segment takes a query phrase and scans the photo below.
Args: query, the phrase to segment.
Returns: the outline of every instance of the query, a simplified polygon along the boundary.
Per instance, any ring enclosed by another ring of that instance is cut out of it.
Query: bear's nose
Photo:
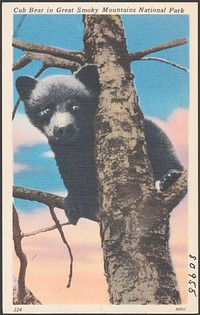
[[[70,136],[71,136],[75,133],[75,129],[73,125],[71,123],[70,125],[63,127],[56,127],[54,128],[54,132],[53,132],[55,137]]]

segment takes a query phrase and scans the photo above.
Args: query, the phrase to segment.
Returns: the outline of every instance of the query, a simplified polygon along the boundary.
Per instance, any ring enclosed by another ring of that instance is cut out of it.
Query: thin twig
[[[33,236],[38,234],[43,233],[50,231],[52,231],[58,227],[55,225],[53,225],[53,226],[45,228],[40,229],[29,233],[22,233],[22,238],[25,237]],[[69,225],[72,223],[67,222],[59,225],[63,226]]]
[[[12,120],[14,120],[17,110],[20,104],[21,100],[19,97],[14,107],[12,114]]]
[[[187,72],[188,72],[190,71],[186,68],[177,64],[162,58],[154,57],[146,57],[148,58],[144,58],[136,60],[137,61],[149,61],[147,60],[159,61],[170,65],[178,68]]]
[[[18,33],[22,25],[25,18],[26,18],[27,14],[23,14],[22,17],[17,26],[13,36],[16,37],[18,36]]]
[[[54,207],[51,206],[49,207],[52,218],[53,219],[58,230],[60,234],[64,244],[66,245],[69,253],[70,259],[70,269],[69,278],[67,286],[68,289],[70,287],[73,273],[73,257],[71,249],[65,237],[64,232],[63,233],[62,227],[58,219],[57,218],[56,213],[55,215]]]

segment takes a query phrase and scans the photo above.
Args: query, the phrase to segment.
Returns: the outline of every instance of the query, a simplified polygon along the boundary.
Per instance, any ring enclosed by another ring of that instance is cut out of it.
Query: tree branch
[[[34,78],[38,78],[47,68],[48,70],[48,65],[44,63],[43,64],[42,66],[35,75]]]
[[[73,73],[76,69],[77,71],[80,66],[80,63],[78,63],[75,61],[69,60],[62,58],[53,56],[49,54],[37,52],[29,52],[19,60],[13,65],[13,71],[23,68],[25,66],[33,60],[39,60],[43,62],[48,68],[51,67],[56,67],[66,69],[70,69]]]
[[[29,62],[29,58],[33,58],[33,56],[37,56],[37,54],[48,55],[48,58],[50,58],[54,61],[56,57],[61,62],[57,64],[62,64],[66,62],[67,60],[73,62],[74,64],[78,64],[78,68],[79,67],[85,63],[85,56],[84,52],[80,51],[73,51],[62,49],[57,48],[55,47],[38,44],[30,43],[14,39],[13,40],[13,47],[20,49],[24,51],[28,54],[30,54],[26,57],[22,57],[14,66],[14,70],[18,70],[15,68],[21,66],[20,63],[22,64],[28,62]],[[34,53],[32,54],[29,53]],[[47,60],[47,55],[46,58]]]
[[[13,236],[15,251],[17,256],[18,256],[20,263],[20,267],[18,281],[18,297],[17,295],[18,301],[19,303],[23,304],[24,299],[26,296],[25,278],[27,265],[27,259],[22,249],[21,243],[22,237],[21,229],[20,228],[18,214],[13,204]]]
[[[56,207],[64,210],[64,202],[65,198],[60,196],[38,190],[31,189],[17,186],[14,186],[13,189],[13,197],[16,198],[33,201],[35,201],[46,204],[49,207]],[[99,222],[99,214],[97,213],[95,217],[90,218],[86,217],[86,218],[91,220],[92,221]]]
[[[13,39],[13,47],[20,49],[24,51],[37,52],[44,52],[48,54],[51,54],[52,56],[65,58],[73,60],[74,60],[75,57],[77,61],[84,63],[85,61],[85,54],[83,51],[73,50],[67,50],[51,46],[44,45],[42,44],[38,44],[27,42],[26,42],[19,40]]]
[[[17,110],[20,104],[21,100],[19,97],[13,109],[12,116],[12,120],[14,120]]]
[[[64,199],[66,198],[49,193],[37,190],[27,188],[16,186],[14,186],[13,189],[13,197],[27,200],[38,201],[38,202],[46,204],[47,206],[51,206],[59,208],[64,209]]]
[[[144,58],[136,60],[137,61],[149,61],[147,60],[159,61],[170,65],[178,68],[187,72],[189,72],[189,70],[188,69],[177,64],[162,58],[154,57],[147,57],[149,58]]]
[[[57,228],[56,224],[55,226],[54,224],[53,226],[45,228],[40,229],[29,233],[22,233],[22,237],[26,237],[33,236],[38,234],[43,233],[50,231],[51,231]],[[60,226],[65,226],[71,224],[68,222],[66,223],[60,224]]]
[[[187,181],[188,173],[186,169],[183,173],[175,183],[169,187],[166,191],[159,195],[161,196],[163,205],[167,208],[170,213],[180,202],[183,199],[187,192]]]
[[[32,58],[27,54],[26,54],[21,58],[14,64],[13,65],[12,70],[15,71],[13,70],[18,70],[24,67],[29,64],[32,60]]]
[[[145,49],[137,52],[129,53],[130,62],[131,61],[138,60],[143,58],[145,56],[152,53],[162,50],[167,49],[181,45],[188,43],[186,38],[182,38],[180,39],[179,39],[164,43],[157,46],[152,47],[148,48]]]

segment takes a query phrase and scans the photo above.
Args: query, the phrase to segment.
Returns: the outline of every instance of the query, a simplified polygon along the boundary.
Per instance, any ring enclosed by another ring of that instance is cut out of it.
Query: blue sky
[[[155,61],[137,61],[132,64],[132,70],[135,76],[135,83],[140,101],[140,105],[145,115],[157,117],[166,121],[176,107],[185,108],[189,107],[189,77],[188,73],[174,67]],[[14,15],[14,33],[16,32],[15,38],[20,40],[54,46],[67,49],[78,50],[83,50],[83,24],[81,15],[26,15],[19,29],[17,29],[23,15]],[[122,18],[129,52],[137,51],[169,41],[180,38],[185,37],[189,39],[189,19],[187,15],[123,15]],[[43,153],[49,150],[48,144],[38,144],[30,146],[22,146],[16,151],[15,158],[16,163],[27,165],[27,169],[16,174],[14,179],[16,185],[49,191],[62,191],[65,189],[59,175],[53,158],[44,158]],[[189,44],[180,46],[149,55],[166,59],[179,64],[189,69]],[[19,75],[27,75],[34,76],[41,66],[40,61],[34,61],[26,67],[14,72],[14,82]],[[16,205],[21,209],[27,211],[31,210],[36,206],[35,203],[17,200]],[[52,68],[43,73],[40,78],[54,74],[65,74],[70,73],[65,70],[56,68]],[[24,53],[17,49],[14,49],[14,61],[18,60]],[[21,104],[18,111],[19,113],[23,113],[23,104]],[[14,104],[18,96],[15,90],[14,97]]]

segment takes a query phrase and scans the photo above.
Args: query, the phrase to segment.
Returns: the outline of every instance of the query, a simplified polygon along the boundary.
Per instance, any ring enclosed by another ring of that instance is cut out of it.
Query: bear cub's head
[[[41,132],[45,134],[51,143],[56,143],[67,144],[75,141],[87,131],[92,125],[100,91],[99,76],[95,65],[86,65],[79,70],[73,75],[59,75],[51,76],[41,80],[37,80],[31,77],[25,76],[18,77],[16,83],[16,87],[20,97],[24,103],[26,113],[32,124],[38,128]]]

